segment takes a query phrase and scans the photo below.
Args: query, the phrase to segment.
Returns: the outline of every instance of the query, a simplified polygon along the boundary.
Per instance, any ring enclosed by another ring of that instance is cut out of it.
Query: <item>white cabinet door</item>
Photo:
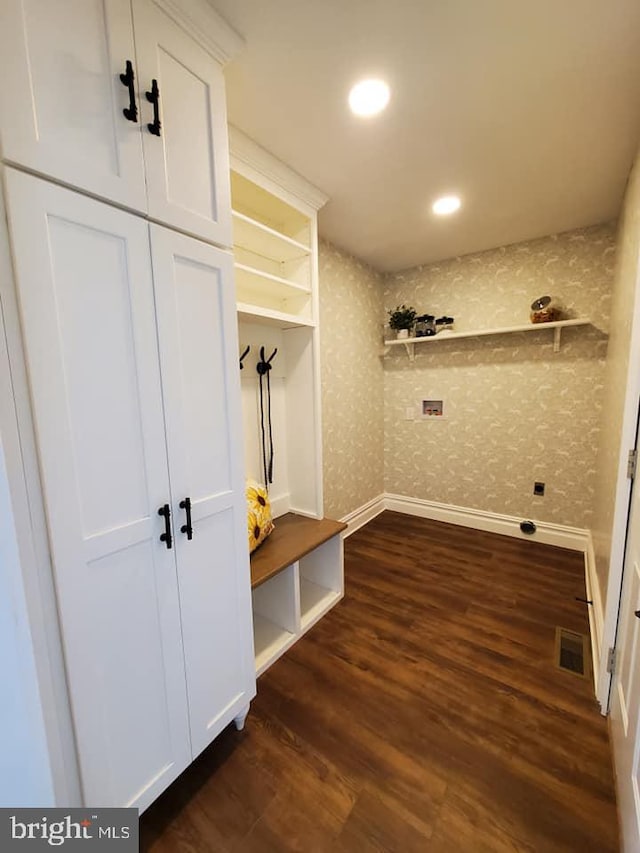
[[[230,254],[158,226],[150,226],[171,483],[174,502],[175,530],[193,753],[195,757],[255,695],[250,583],[240,425],[240,388],[232,258]],[[186,511],[178,505],[186,498],[191,499],[192,539],[180,529],[187,524]]]
[[[127,120],[122,111],[129,106],[128,88],[119,81],[129,59],[135,74],[135,63],[130,0],[3,0],[0,4],[0,52],[3,77],[0,93],[0,142],[5,159],[79,188],[138,210],[145,210],[146,204],[140,123]]]
[[[84,798],[87,806],[146,806],[189,764],[191,757],[175,556],[159,539],[164,525],[156,510],[170,499],[147,223],[136,217],[36,178],[7,169],[8,203],[23,329],[31,387],[51,545]]]
[[[149,217],[224,246],[231,246],[230,185],[224,80],[221,67],[162,11],[150,0],[135,0],[133,8],[138,62],[143,143],[147,176]],[[159,135],[150,132],[148,125],[153,124],[154,108],[145,95],[152,90],[154,80],[158,90]]]

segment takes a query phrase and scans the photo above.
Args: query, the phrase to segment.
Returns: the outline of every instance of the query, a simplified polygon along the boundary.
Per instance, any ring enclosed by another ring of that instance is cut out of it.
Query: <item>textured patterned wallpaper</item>
[[[319,251],[324,489],[324,510],[326,515],[339,519],[383,492],[383,369],[380,354],[380,319],[382,312],[382,280],[380,275],[365,265],[326,242],[321,241]]]
[[[611,552],[611,537],[615,502],[623,411],[629,362],[629,349],[631,334],[631,323],[638,301],[636,290],[640,253],[640,158],[639,154],[629,182],[619,234],[618,253],[613,289],[611,312],[611,330],[605,375],[605,389],[603,397],[602,428],[600,432],[597,475],[598,483],[592,529],[598,578],[603,602],[606,598],[609,563]]]
[[[417,359],[412,365],[401,347],[394,347],[385,360],[385,488],[387,492],[578,527],[591,526],[595,486],[597,447],[607,339],[603,332],[590,326],[564,330],[561,353],[553,354],[550,330],[447,341],[416,347]],[[607,329],[615,250],[615,226],[611,224],[497,249],[387,276],[384,291],[384,308],[405,302],[426,313],[454,315],[458,331],[527,323],[529,307],[534,298],[547,293],[560,297],[572,316],[591,316],[603,329]],[[422,399],[444,399],[443,419],[405,421],[405,411]],[[546,482],[545,497],[532,496],[535,480]]]

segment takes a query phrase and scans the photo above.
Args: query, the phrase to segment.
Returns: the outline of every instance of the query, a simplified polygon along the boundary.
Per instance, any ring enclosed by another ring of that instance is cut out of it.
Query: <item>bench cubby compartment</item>
[[[335,536],[299,560],[300,611],[302,632],[307,630],[333,606],[344,595],[343,574],[343,542],[341,536]]]
[[[298,563],[289,566],[267,581],[252,589],[254,637],[256,674],[259,675],[284,653],[297,638],[300,628],[300,603]]]
[[[276,522],[276,527],[272,534],[251,556],[251,568],[254,617],[254,638],[257,676],[261,674],[343,597],[343,552],[342,533],[347,524],[327,519],[312,519],[292,513],[288,513]]]

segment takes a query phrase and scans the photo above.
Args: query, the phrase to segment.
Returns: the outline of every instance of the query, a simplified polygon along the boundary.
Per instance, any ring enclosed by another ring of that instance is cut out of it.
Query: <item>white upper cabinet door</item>
[[[122,111],[130,106],[129,88],[119,80],[130,62],[130,73],[135,76],[135,63],[130,0],[3,0],[0,4],[0,51],[3,79],[0,89],[0,145],[5,159],[93,194],[141,211],[146,209],[144,172],[139,114],[136,122],[126,118]],[[135,93],[137,83],[134,79],[131,91]]]
[[[194,757],[247,705],[255,693],[250,580],[241,435],[239,362],[231,254],[158,226],[150,226],[170,473],[173,496],[179,583],[193,753]],[[186,499],[190,499],[191,539],[188,528]]]
[[[165,525],[157,509],[170,500],[147,222],[127,213],[23,173],[7,170],[8,203],[24,338],[31,386],[43,485],[85,805],[146,807],[191,761],[175,553],[159,540]]]
[[[148,210],[151,218],[223,246],[231,246],[231,207],[225,91],[222,68],[151,0],[135,0],[133,8],[138,61],[143,143],[147,176]]]

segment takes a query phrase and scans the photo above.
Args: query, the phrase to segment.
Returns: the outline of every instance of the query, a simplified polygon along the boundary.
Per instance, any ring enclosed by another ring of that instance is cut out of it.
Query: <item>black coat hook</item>
[[[250,350],[250,345],[247,345],[243,353],[240,355],[239,364],[241,370],[244,369],[243,361],[248,354]]]
[[[278,351],[276,347],[267,360],[265,357],[265,349],[263,345],[260,349],[260,362],[259,360],[256,366],[256,369],[259,375],[264,375],[273,368],[271,363],[276,355]]]
[[[271,399],[270,372],[272,368],[272,362],[278,352],[276,347],[267,360],[265,353],[265,349],[263,345],[260,349],[260,359],[256,365],[256,369],[259,376],[260,400],[260,415],[263,467],[265,484],[268,490],[268,485],[273,482],[274,448],[271,412]],[[265,411],[265,389],[266,391],[266,414]]]

